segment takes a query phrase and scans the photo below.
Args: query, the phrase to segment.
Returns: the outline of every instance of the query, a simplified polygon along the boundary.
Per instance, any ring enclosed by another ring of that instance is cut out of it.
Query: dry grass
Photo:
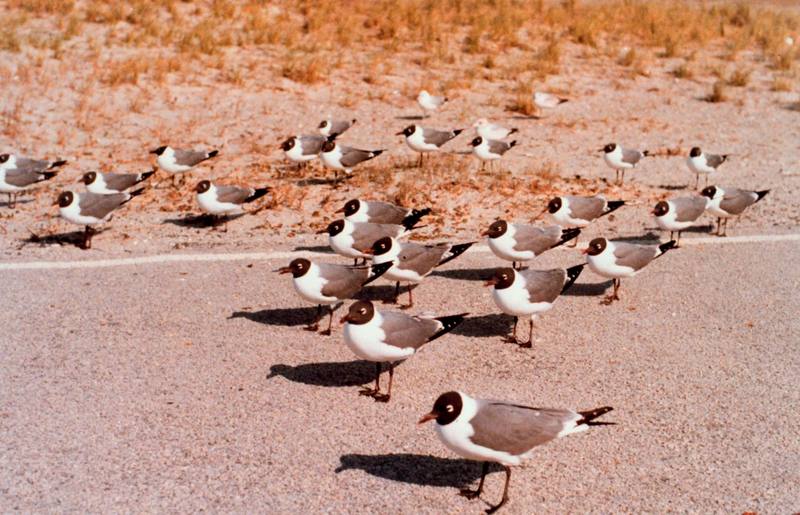
[[[674,77],[680,79],[691,79],[694,77],[694,73],[691,67],[686,63],[684,63],[673,69],[671,73]]]
[[[729,85],[735,87],[744,87],[749,83],[750,77],[752,70],[748,69],[735,69],[728,78],[726,82]]]
[[[714,83],[711,93],[706,97],[706,101],[713,103],[719,103],[724,102],[728,100],[727,90],[725,82],[721,80],[719,80]]]
[[[792,80],[786,77],[779,76],[775,76],[771,86],[771,90],[777,92],[788,92],[793,90],[794,85]]]

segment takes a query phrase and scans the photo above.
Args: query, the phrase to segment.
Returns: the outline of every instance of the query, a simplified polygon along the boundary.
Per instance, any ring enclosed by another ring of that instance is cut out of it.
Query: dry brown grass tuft
[[[37,14],[51,14],[66,15],[70,13],[75,6],[75,0],[8,0],[6,3],[8,8],[12,9],[16,8]]]
[[[679,79],[691,79],[694,77],[694,73],[691,67],[687,63],[683,63],[676,68],[671,71],[673,76]]]
[[[794,86],[793,82],[790,78],[779,76],[775,76],[771,86],[771,90],[777,92],[785,92],[792,91]]]
[[[516,112],[529,116],[537,114],[538,110],[533,101],[533,87],[528,81],[518,81],[514,91],[514,97],[511,104],[506,106],[507,111]]]
[[[147,71],[147,62],[141,58],[130,58],[120,61],[114,61],[105,63],[102,69],[102,73],[100,77],[101,82],[110,86],[116,86],[124,84],[137,84],[140,75]]]
[[[738,69],[733,71],[726,81],[727,84],[734,87],[742,87],[746,86],[749,82],[752,71],[748,69]]]
[[[321,56],[313,55],[293,54],[285,57],[281,69],[282,76],[296,82],[307,84],[311,84],[319,82],[324,79],[324,70],[327,63]]]

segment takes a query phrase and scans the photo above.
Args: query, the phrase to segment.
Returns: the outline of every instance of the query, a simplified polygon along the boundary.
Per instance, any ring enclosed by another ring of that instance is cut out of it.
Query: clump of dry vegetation
[[[714,83],[711,93],[706,97],[706,101],[713,103],[718,103],[727,101],[728,97],[726,85],[724,81],[719,80]]]
[[[742,87],[746,86],[749,82],[752,71],[748,69],[735,69],[731,74],[726,81],[728,85],[736,87]]]

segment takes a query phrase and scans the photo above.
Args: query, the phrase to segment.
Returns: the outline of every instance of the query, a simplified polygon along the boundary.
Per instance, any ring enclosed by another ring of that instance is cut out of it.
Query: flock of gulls
[[[291,275],[296,292],[306,301],[317,305],[316,317],[305,329],[317,332],[327,310],[328,322],[322,334],[331,335],[334,310],[347,300],[356,299],[341,319],[344,343],[359,358],[376,363],[375,387],[364,387],[359,393],[384,403],[390,400],[395,365],[415,355],[423,346],[453,330],[467,318],[468,312],[442,316],[413,316],[400,311],[383,311],[359,297],[364,286],[380,278],[395,282],[394,304],[399,302],[401,284],[407,285],[408,301],[401,309],[413,307],[412,290],[438,267],[459,257],[476,242],[423,244],[403,240],[432,209],[411,209],[376,200],[352,199],[336,212],[343,215],[323,230],[334,253],[353,260],[353,264],[323,263],[300,257],[276,271]],[[613,292],[603,301],[609,304],[619,298],[620,279],[633,277],[666,252],[678,246],[680,234],[706,212],[717,218],[717,236],[726,235],[728,218],[737,217],[769,192],[707,185],[707,179],[729,156],[706,153],[694,146],[686,159],[698,187],[700,174],[706,176],[706,187],[697,195],[672,198],[658,202],[651,211],[660,229],[671,232],[669,241],[653,246],[596,237],[584,251],[586,262],[566,268],[535,270],[523,266],[548,250],[572,241],[575,248],[581,230],[596,220],[625,206],[624,200],[607,200],[603,195],[553,197],[536,219],[547,214],[555,224],[540,226],[495,219],[482,233],[494,255],[512,265],[496,269],[485,281],[499,310],[514,317],[513,333],[507,338],[522,347],[532,347],[534,319],[552,308],[557,298],[575,282],[587,264],[594,272],[613,281]],[[463,490],[460,494],[473,499],[481,494],[490,461],[503,465],[506,475],[502,500],[486,511],[492,513],[507,503],[511,466],[519,464],[535,447],[557,438],[609,423],[595,420],[613,409],[609,406],[586,411],[537,408],[508,402],[477,399],[459,391],[443,393],[418,423],[434,420],[439,436],[446,446],[463,457],[484,462],[478,490]],[[157,166],[152,171],[136,174],[89,172],[82,176],[86,191],[62,191],[55,200],[63,219],[85,227],[82,248],[90,248],[94,226],[108,221],[113,213],[145,190],[140,185],[160,169],[176,180],[218,154],[217,150],[183,150],[166,145],[153,150]],[[291,136],[280,145],[287,159],[302,166],[319,157],[324,167],[349,174],[360,165],[381,155],[385,150],[366,150],[341,144],[337,139],[357,121],[327,119],[318,124],[318,134]],[[37,160],[4,153],[0,157],[0,191],[8,194],[11,209],[18,194],[54,177],[66,161]],[[216,218],[244,212],[244,205],[268,194],[269,188],[239,187],[202,180],[194,187],[199,207]],[[472,152],[483,163],[499,160],[517,144],[507,139],[518,131],[479,118],[473,126]],[[441,130],[414,124],[399,132],[409,147],[419,154],[419,167],[427,153],[436,152],[464,130]],[[604,162],[624,181],[625,171],[633,168],[650,153],[610,143],[602,148]],[[422,91],[417,100],[424,111],[423,120],[448,100]],[[538,91],[533,100],[540,109],[552,109],[568,100]],[[529,321],[529,337],[522,342],[516,335],[519,319]],[[384,362],[389,372],[386,392],[381,391],[380,378]]]

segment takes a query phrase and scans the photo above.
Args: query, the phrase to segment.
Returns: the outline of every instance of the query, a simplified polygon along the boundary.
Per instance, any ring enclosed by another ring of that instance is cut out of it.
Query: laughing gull
[[[316,263],[304,258],[296,258],[288,265],[277,270],[280,274],[291,273],[293,277],[293,285],[298,294],[304,299],[317,305],[317,311],[314,319],[305,329],[309,331],[317,331],[323,315],[322,311],[323,305],[327,306],[329,314],[329,323],[327,329],[321,332],[325,335],[330,335],[333,316],[335,306],[345,299],[350,299],[360,292],[362,288],[382,275],[391,267],[391,263],[368,266],[352,266],[323,263]]]
[[[385,202],[377,201],[370,201],[358,199],[351,199],[346,203],[344,207],[336,211],[336,213],[344,213],[346,219],[352,222],[368,222],[375,223],[407,225],[413,227],[422,217],[427,215],[431,212],[431,208],[424,208],[419,210],[406,208]]]
[[[419,153],[418,167],[422,167],[423,157],[426,152],[438,151],[443,145],[457,136],[464,130],[462,129],[457,129],[450,131],[439,130],[430,128],[425,128],[418,125],[411,125],[394,135],[404,135],[406,143],[411,149]]]
[[[196,187],[196,195],[198,203],[202,210],[213,217],[232,215],[243,213],[243,205],[254,201],[262,197],[267,194],[270,188],[266,187],[260,188],[246,188],[234,186],[217,185],[208,180],[203,180],[198,183]]]
[[[613,280],[613,293],[604,300],[609,304],[615,300],[619,300],[618,292],[622,277],[633,277],[643,268],[655,259],[676,246],[677,241],[673,240],[659,245],[642,245],[619,241],[611,241],[604,238],[594,238],[583,252],[587,257],[587,261],[591,269],[599,275]]]
[[[355,355],[362,359],[376,363],[375,389],[365,388],[359,394],[373,397],[376,401],[387,402],[390,398],[392,389],[393,371],[397,363],[410,357],[426,344],[453,330],[457,326],[463,322],[468,313],[432,318],[407,315],[399,312],[378,312],[370,301],[363,300],[352,303],[347,314],[340,321],[345,324],[343,331],[345,343]],[[381,366],[384,362],[388,363],[389,381],[387,392],[383,394],[380,390],[380,380]]]
[[[203,150],[186,150],[174,148],[167,146],[161,146],[149,153],[157,155],[157,163],[160,168],[170,174],[173,180],[173,185],[175,185],[176,176],[187,172],[197,165],[218,155],[218,150],[205,151]]]
[[[487,162],[492,162],[501,158],[509,150],[517,144],[516,140],[508,142],[497,140],[487,139],[479,136],[470,141],[473,148],[473,154],[481,160],[481,171]]]
[[[108,221],[114,211],[145,191],[145,188],[132,191],[110,194],[99,194],[88,192],[77,193],[70,191],[65,191],[60,194],[54,204],[58,204],[61,217],[72,223],[85,226],[84,239],[80,248],[87,249],[91,248],[91,240],[94,233],[92,226]]]
[[[492,286],[492,297],[498,307],[505,313],[514,317],[514,322],[512,336],[507,340],[525,348],[531,348],[534,317],[551,309],[555,300],[571,286],[581,273],[585,265],[581,264],[567,269],[537,270],[516,271],[512,268],[501,268],[496,270],[490,279],[486,281],[485,286]],[[517,337],[517,327],[519,317],[529,318],[530,338],[525,342],[520,342]]]
[[[338,173],[341,169],[347,174],[351,173],[353,168],[359,164],[372,159],[378,156],[386,150],[363,150],[347,146],[341,145],[330,137],[323,145],[320,153],[320,157],[324,165],[335,170],[335,179],[338,180]]]
[[[156,172],[152,170],[147,172],[126,174],[116,173],[107,173],[92,171],[84,174],[81,180],[85,185],[89,192],[101,194],[110,194],[122,192],[146,180]]]
[[[529,225],[510,223],[504,220],[494,221],[482,235],[488,237],[488,244],[493,253],[502,259],[512,262],[512,267],[516,268],[516,262],[520,262],[520,269],[523,261],[528,261],[548,250],[563,244],[579,235],[581,230],[577,228],[564,229],[557,225],[541,228]]]
[[[716,186],[708,186],[702,190],[702,195],[710,199],[707,206],[707,211],[712,215],[717,217],[717,228],[716,235],[721,236],[726,236],[728,219],[735,216],[740,216],[749,207],[758,202],[771,191],[769,190],[755,191],[732,188],[723,188]],[[724,231],[720,232],[722,227],[724,221]]]
[[[695,190],[698,187],[700,174],[705,175],[705,186],[707,186],[708,179],[708,175],[716,171],[719,166],[727,160],[730,154],[721,154],[721,155],[705,153],[698,147],[693,147],[690,151],[687,161],[687,166],[696,176]]]
[[[391,224],[383,224],[364,222],[354,222],[344,219],[331,222],[325,229],[316,232],[319,234],[327,233],[329,237],[329,244],[336,253],[345,257],[353,258],[357,264],[359,257],[365,260],[369,257],[368,253],[376,241],[387,236],[397,238],[414,228],[414,221],[409,222],[405,225]]]
[[[383,277],[396,283],[394,303],[398,302],[401,281],[409,283],[408,287],[409,303],[401,309],[413,307],[412,284],[418,284],[437,267],[449,262],[464,253],[474,242],[458,244],[442,243],[431,245],[427,245],[411,242],[401,242],[391,237],[385,237],[376,241],[367,253],[373,255],[373,263],[393,263],[394,265]]]
[[[663,230],[670,230],[670,240],[673,240],[673,234],[676,230],[678,234],[676,246],[679,246],[682,231],[689,227],[705,212],[709,199],[703,196],[692,196],[690,197],[680,197],[659,201],[654,207],[652,213],[655,217],[657,225]]]
[[[607,201],[603,195],[585,196],[569,196],[565,195],[550,199],[547,206],[541,213],[548,213],[557,224],[563,227],[576,227],[583,228],[587,226],[593,221],[612,212],[626,204],[623,200]],[[573,246],[577,247],[578,239],[576,235]]]
[[[284,151],[284,155],[291,161],[302,165],[318,157],[327,139],[326,137],[317,135],[298,135],[289,137],[281,143],[280,148]]]
[[[333,120],[330,116],[321,122],[318,127],[320,134],[326,138],[332,135],[337,136],[341,135],[356,123],[357,119],[347,120]]]
[[[430,412],[422,416],[418,423],[422,424],[431,420],[436,420],[435,429],[441,441],[452,451],[464,458],[483,462],[482,473],[477,490],[462,489],[459,494],[470,500],[481,496],[490,461],[501,464],[505,470],[506,478],[501,502],[490,508],[486,513],[493,513],[509,501],[508,490],[511,473],[510,466],[516,466],[531,455],[534,448],[557,438],[587,430],[590,426],[613,425],[613,422],[595,422],[597,418],[614,409],[607,406],[587,411],[530,407],[513,402],[477,399],[461,392],[450,391],[439,396]]]
[[[500,125],[489,122],[486,118],[480,118],[473,124],[473,128],[475,128],[477,135],[488,140],[502,140],[519,131],[517,128],[513,128],[509,129]]]
[[[16,200],[19,193],[32,187],[36,184],[50,179],[56,176],[58,172],[51,170],[65,165],[66,161],[60,160],[56,161],[36,160],[5,153],[0,155],[0,193],[8,194],[8,207],[13,209],[16,205]]]
[[[417,101],[423,110],[423,117],[429,116],[429,113],[434,111],[446,103],[449,99],[443,96],[434,96],[429,94],[426,90],[422,90],[417,97]]]
[[[533,95],[534,104],[541,109],[550,109],[554,108],[563,103],[568,102],[569,99],[557,96],[549,93],[536,91]]]
[[[646,150],[642,151],[624,148],[615,143],[609,143],[599,150],[604,153],[604,160],[606,164],[616,172],[616,181],[619,185],[624,183],[624,178],[625,170],[634,168],[639,161],[643,158],[649,156],[649,151]]]

